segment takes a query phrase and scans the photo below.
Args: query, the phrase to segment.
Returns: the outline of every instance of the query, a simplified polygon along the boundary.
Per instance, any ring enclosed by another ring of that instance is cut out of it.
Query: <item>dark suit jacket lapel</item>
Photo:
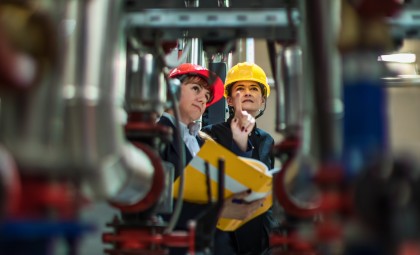
[[[162,116],[159,121],[159,123],[170,127],[173,129],[173,133],[172,136],[173,140],[170,145],[172,149],[177,155],[179,157],[181,156],[178,145],[178,139],[176,133],[176,128],[174,124],[167,118],[163,116]],[[192,156],[189,150],[186,146],[184,142],[185,141],[181,141],[185,149],[186,162],[188,163],[192,158]]]

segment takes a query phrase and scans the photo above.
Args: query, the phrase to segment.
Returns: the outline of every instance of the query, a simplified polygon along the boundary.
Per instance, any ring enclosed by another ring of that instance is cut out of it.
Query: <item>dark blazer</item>
[[[269,249],[269,232],[278,225],[277,221],[274,218],[270,209],[269,211],[251,220],[234,232],[228,232],[230,236],[232,244],[235,250],[235,254],[260,255]],[[252,158],[259,160],[266,164],[270,169],[274,167],[274,158],[271,152],[272,147],[274,144],[274,140],[267,132],[255,127],[249,137],[251,144],[253,147],[252,154]],[[226,122],[220,123],[204,127],[202,131],[208,134],[220,144],[226,148],[234,152],[234,145],[233,136],[230,127],[230,119]]]
[[[168,144],[161,150],[160,155],[162,159],[173,164],[175,168],[175,179],[179,176],[181,169],[178,169],[178,165],[180,158],[180,153],[177,144],[178,144],[178,140],[175,132],[176,128],[168,118],[163,115],[158,122],[158,124],[170,127],[174,130],[172,139],[172,142]],[[180,217],[176,226],[174,230],[187,230],[187,224],[189,220],[194,219],[203,212],[209,208],[205,205],[195,204],[184,201]],[[229,238],[223,235],[218,236],[216,232],[215,242],[216,250],[219,250],[226,246],[225,243],[229,242]],[[186,255],[187,250],[183,248],[170,248],[170,255]],[[185,147],[186,165],[192,160],[192,156],[184,142],[182,141]],[[197,135],[197,140],[201,148],[204,142],[204,140]],[[170,215],[162,215],[165,220],[170,220]],[[217,253],[215,252],[212,254],[223,255],[223,253]],[[208,223],[214,225],[214,228],[216,228],[216,223]],[[205,233],[206,237],[211,233]],[[232,253],[226,253],[229,254],[234,254]]]
[[[172,142],[165,146],[163,150],[161,151],[160,155],[162,159],[171,163],[174,164],[175,170],[175,178],[179,177],[180,171],[182,169],[178,169],[178,165],[180,158],[181,155],[178,146],[177,147],[178,142],[178,138],[176,135],[176,127],[167,117],[163,116],[159,119],[158,124],[161,125],[171,127],[173,131],[172,138]],[[189,150],[183,141],[181,142],[184,144],[185,150],[185,156],[186,158],[185,163],[188,164],[192,159],[193,158]],[[196,136],[196,138],[200,147],[202,146],[204,142],[203,139],[198,136]]]
[[[166,145],[160,153],[161,158],[165,161],[169,162],[173,164],[175,169],[174,180],[179,176],[181,169],[178,168],[180,158],[181,154],[177,145],[178,143],[178,139],[176,135],[176,127],[167,117],[163,116],[159,119],[158,124],[170,127],[173,129],[172,142]],[[204,210],[205,206],[186,202],[184,202],[183,207],[178,223],[176,227],[177,230],[187,230],[187,224],[190,219],[194,219],[198,214]],[[183,141],[180,141],[184,144],[185,150],[185,156],[186,158],[185,163],[188,164],[193,158],[187,147]],[[197,137],[200,146],[203,144],[203,140],[199,137]]]

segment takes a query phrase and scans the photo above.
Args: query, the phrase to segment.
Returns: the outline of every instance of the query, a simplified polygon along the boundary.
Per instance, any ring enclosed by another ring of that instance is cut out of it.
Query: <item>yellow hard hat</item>
[[[224,95],[226,98],[228,95],[228,90],[230,89],[230,85],[238,81],[254,81],[264,85],[266,94],[262,96],[268,97],[270,94],[270,87],[268,84],[266,75],[262,68],[255,64],[246,62],[242,62],[244,63],[239,63],[231,68],[228,72],[226,78],[224,86],[225,90]]]

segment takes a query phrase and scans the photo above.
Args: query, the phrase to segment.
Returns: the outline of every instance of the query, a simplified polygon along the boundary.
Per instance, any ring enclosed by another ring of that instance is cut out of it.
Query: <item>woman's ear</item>
[[[226,101],[228,105],[228,106],[232,106],[233,108],[233,102],[232,97],[228,96],[226,99]]]

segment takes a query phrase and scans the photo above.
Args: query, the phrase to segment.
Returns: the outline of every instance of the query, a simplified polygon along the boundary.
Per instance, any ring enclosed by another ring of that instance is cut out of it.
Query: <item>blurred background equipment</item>
[[[174,166],[158,157],[162,146],[171,140],[173,130],[155,124],[161,113],[167,108],[176,108],[180,82],[168,77],[169,70],[185,62],[203,65],[224,79],[229,68],[242,61],[255,62],[265,70],[274,100],[268,100],[266,111],[257,124],[272,134],[276,141],[272,151],[281,170],[273,179],[274,210],[282,225],[270,233],[271,254],[288,255],[370,254],[403,255],[420,253],[420,206],[419,179],[420,133],[418,71],[420,1],[386,0],[340,0],[280,0],[157,1],[127,0],[5,0],[0,3],[0,254],[69,254],[167,254],[170,247],[184,247],[192,254],[212,254],[212,236],[222,201],[209,202],[207,213],[191,221],[188,231],[173,231],[183,200],[173,204],[172,186]],[[200,122],[205,125],[224,121],[227,115],[226,102],[222,100],[207,109]],[[169,222],[160,217],[161,213],[172,214]],[[219,172],[225,170],[221,162]]]

